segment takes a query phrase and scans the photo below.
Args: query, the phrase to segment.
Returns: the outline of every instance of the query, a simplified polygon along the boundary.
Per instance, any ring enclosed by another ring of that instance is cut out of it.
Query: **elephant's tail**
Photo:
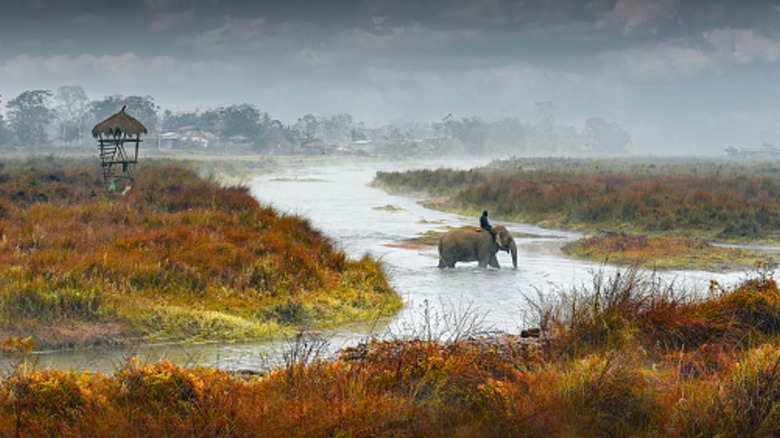
[[[438,268],[443,268],[447,267],[447,264],[444,259],[442,255],[442,239],[440,239],[437,246],[439,258]]]

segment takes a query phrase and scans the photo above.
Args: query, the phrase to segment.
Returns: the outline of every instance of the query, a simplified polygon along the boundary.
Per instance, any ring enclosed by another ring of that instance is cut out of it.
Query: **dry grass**
[[[259,204],[243,186],[221,186],[180,165],[169,163],[139,166],[136,184],[126,196],[103,191],[98,172],[82,163],[64,159],[7,164],[0,171],[0,294],[0,336],[35,334],[37,346],[50,347],[106,343],[108,335],[118,341],[129,338],[229,339],[267,337],[281,334],[303,325],[316,327],[389,315],[400,307],[400,300],[389,287],[379,265],[373,259],[350,260],[304,218],[280,214]],[[93,328],[94,338],[66,337],[70,329],[88,324]],[[107,331],[94,330],[102,325]]]
[[[474,214],[487,209],[493,217],[540,224],[553,228],[623,231],[642,233],[705,236],[709,239],[728,240],[780,240],[780,202],[777,195],[780,191],[780,180],[774,163],[756,163],[752,165],[718,162],[687,162],[683,161],[639,163],[634,160],[511,159],[493,163],[487,167],[468,170],[428,169],[403,172],[378,172],[373,184],[391,191],[398,191],[445,199],[429,205],[449,210]]]
[[[343,352],[338,359],[322,358],[323,341],[307,336],[296,337],[280,366],[260,376],[236,376],[220,370],[182,367],[166,362],[145,364],[132,360],[111,375],[35,369],[32,340],[6,337],[0,346],[12,365],[0,382],[0,436],[541,436],[777,436],[780,426],[780,291],[767,266],[730,291],[713,282],[708,291],[679,291],[631,268],[610,277],[595,275],[591,286],[533,300],[542,334],[537,342],[510,335],[480,337],[469,334],[474,321],[468,314],[450,317],[454,333],[438,331],[432,315],[421,322],[418,339],[370,342]],[[194,190],[190,197],[183,183],[177,189],[141,188],[128,198],[109,198],[97,190],[77,216],[64,201],[55,210],[47,206],[58,192],[49,190],[45,200],[36,192],[3,198],[3,227],[17,226],[19,235],[3,231],[11,246],[0,250],[5,266],[3,304],[14,317],[7,325],[23,324],[23,317],[39,314],[46,323],[73,319],[88,323],[118,321],[143,327],[188,327],[198,333],[213,320],[228,321],[228,316],[303,325],[326,315],[328,306],[336,306],[340,315],[381,306],[385,296],[393,296],[373,259],[348,261],[298,218],[281,217],[248,201],[240,188]],[[107,222],[129,231],[121,239],[94,224]],[[185,170],[167,169],[155,178],[187,178]],[[82,258],[53,250],[58,245],[80,250]],[[141,317],[122,306],[127,297],[140,307]],[[182,246],[182,242],[211,250],[212,257]],[[349,304],[347,312],[328,299],[335,296]],[[304,268],[284,270],[285,257]],[[56,222],[57,230],[78,229],[77,234],[49,232]],[[220,288],[209,283],[211,276],[221,279]]]
[[[213,369],[179,367],[167,362],[144,364],[132,361],[110,376],[30,369],[29,343],[8,339],[4,344],[21,365],[0,383],[0,435],[115,436],[455,436],[775,436],[780,430],[777,412],[780,407],[780,293],[771,275],[763,273],[728,292],[715,285],[705,298],[696,298],[693,293],[676,292],[630,270],[610,278],[595,276],[592,290],[567,292],[538,306],[543,335],[537,343],[513,336],[455,337],[450,341],[416,339],[368,343],[345,351],[335,361],[322,358],[323,340],[301,335],[292,343],[283,364],[262,376],[239,377]]]
[[[622,234],[605,234],[583,238],[563,246],[561,251],[572,257],[625,265],[643,264],[656,269],[682,269],[691,268],[714,271],[737,270],[748,268],[762,262],[771,262],[772,257],[743,249],[716,246],[697,238],[636,235],[630,235]]]

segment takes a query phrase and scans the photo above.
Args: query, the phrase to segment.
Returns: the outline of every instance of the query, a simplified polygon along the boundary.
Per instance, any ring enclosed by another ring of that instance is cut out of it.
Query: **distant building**
[[[780,149],[769,143],[764,143],[762,147],[756,148],[743,148],[737,149],[733,147],[729,147],[725,149],[726,154],[731,157],[742,158],[776,158],[780,157]]]
[[[217,136],[209,132],[202,131],[194,127],[182,127],[175,131],[171,131],[159,134],[157,140],[158,148],[163,149],[204,149],[216,143],[218,139]]]
[[[329,144],[319,140],[315,140],[301,145],[301,149],[304,154],[311,155],[320,155],[332,153],[335,149],[335,147]]]

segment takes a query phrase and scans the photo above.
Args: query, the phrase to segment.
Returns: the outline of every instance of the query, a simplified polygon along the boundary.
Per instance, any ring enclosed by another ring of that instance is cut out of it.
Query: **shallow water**
[[[498,256],[502,269],[478,269],[475,263],[458,263],[455,269],[439,269],[435,247],[411,249],[389,246],[429,231],[470,224],[478,225],[478,218],[425,209],[415,198],[391,195],[368,185],[378,170],[396,170],[417,167],[442,167],[441,163],[388,163],[348,162],[343,164],[301,167],[255,178],[250,182],[251,193],[262,203],[286,213],[306,217],[351,257],[358,258],[367,253],[381,260],[393,286],[403,299],[406,306],[394,319],[376,324],[357,324],[324,333],[329,339],[328,351],[354,344],[371,336],[431,336],[446,338],[473,332],[496,331],[516,332],[534,322],[536,314],[529,303],[559,291],[569,291],[575,288],[591,290],[595,274],[614,275],[615,268],[594,263],[571,260],[560,255],[558,249],[564,242],[579,238],[579,234],[496,220],[490,223],[504,225],[515,235],[518,248],[518,270],[511,269],[511,256],[502,252]],[[109,371],[121,366],[132,354],[148,361],[167,359],[186,365],[198,364],[229,369],[259,369],[283,362],[280,353],[289,348],[289,340],[273,342],[219,343],[200,345],[143,345],[132,349],[74,352],[40,355],[40,366],[55,366],[63,369]],[[672,271],[659,274],[657,279],[678,289],[706,291],[712,279],[727,287],[747,277],[747,273],[716,273],[696,271]],[[447,163],[447,167],[473,167],[484,163]]]
[[[443,231],[450,227],[473,224],[478,227],[478,216],[470,217],[427,209],[421,206],[418,199],[391,195],[368,185],[377,171],[412,167],[391,163],[364,163],[290,170],[281,178],[277,175],[256,178],[251,187],[255,197],[279,210],[309,218],[314,226],[333,238],[353,258],[368,253],[382,260],[393,286],[406,302],[405,308],[389,326],[401,332],[428,301],[429,306],[443,310],[469,309],[473,313],[478,313],[484,329],[515,331],[524,327],[529,316],[528,299],[560,289],[569,290],[573,287],[590,286],[596,272],[615,273],[614,268],[594,263],[564,258],[557,249],[564,243],[581,237],[578,233],[550,230],[530,225],[491,220],[494,225],[503,224],[515,235],[518,248],[518,269],[513,271],[509,254],[500,251],[498,257],[503,269],[478,269],[475,263],[458,263],[455,269],[439,269],[436,248],[408,249],[389,246],[432,230]],[[729,286],[743,278],[743,273],[717,273],[693,271],[672,271],[660,274],[662,280],[674,283],[679,288],[707,288],[711,279]],[[436,167],[424,162],[416,167]],[[446,167],[465,167],[455,163]]]

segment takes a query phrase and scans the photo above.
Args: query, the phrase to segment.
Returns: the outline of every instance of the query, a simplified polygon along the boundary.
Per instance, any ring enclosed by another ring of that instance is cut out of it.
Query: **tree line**
[[[348,114],[320,116],[305,114],[291,124],[286,124],[249,103],[236,104],[213,109],[175,112],[157,105],[152,96],[109,96],[92,101],[80,85],[59,86],[56,90],[28,90],[6,103],[6,118],[0,113],[0,150],[24,150],[32,152],[45,152],[55,148],[78,149],[92,147],[90,128],[126,105],[128,112],[143,123],[150,133],[148,138],[160,148],[199,149],[207,148],[214,152],[227,150],[277,154],[355,152],[397,156],[475,154],[544,155],[620,155],[626,153],[631,144],[631,135],[616,122],[597,117],[588,118],[583,127],[563,125],[555,122],[555,105],[550,102],[536,103],[538,120],[528,122],[513,117],[490,121],[479,117],[456,117],[451,114],[431,123],[405,122],[369,128]]]

